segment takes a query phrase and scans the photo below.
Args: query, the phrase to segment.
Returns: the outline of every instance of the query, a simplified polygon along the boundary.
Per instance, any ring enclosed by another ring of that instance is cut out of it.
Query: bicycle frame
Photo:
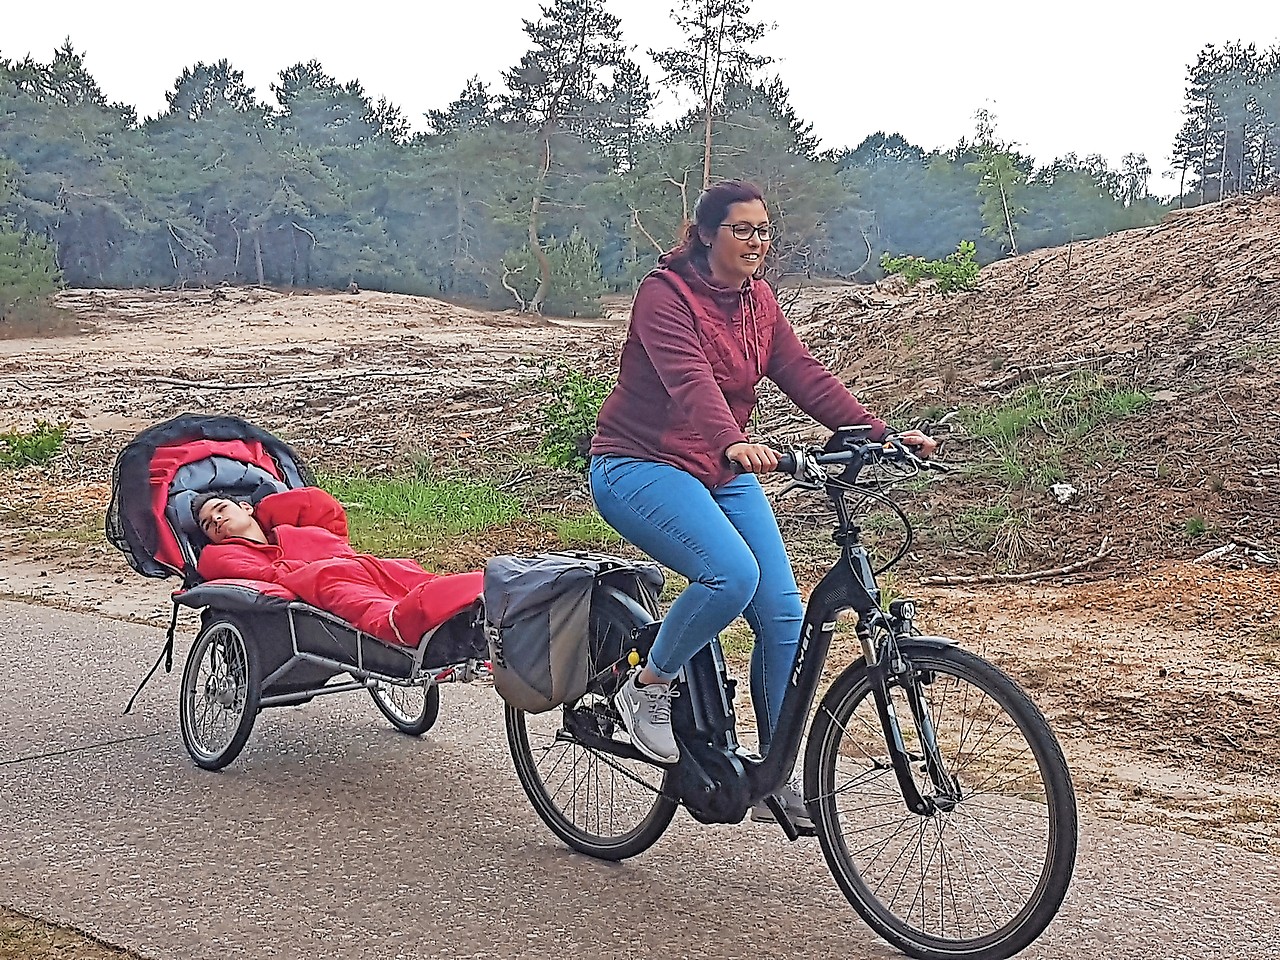
[[[743,757],[737,746],[732,705],[733,680],[729,679],[719,645],[713,641],[691,660],[684,671],[686,692],[691,699],[692,732],[674,728],[683,750],[675,769],[689,762],[690,747],[705,746],[707,739],[742,762],[737,802],[727,801],[727,819],[744,814],[748,805],[764,797],[773,806],[773,794],[782,786],[796,762],[840,613],[851,610],[858,615],[856,632],[871,682],[874,700],[895,776],[907,808],[918,815],[930,815],[938,804],[921,795],[910,767],[911,760],[890,695],[890,686],[895,680],[905,689],[923,749],[926,768],[942,799],[951,795],[950,781],[939,756],[924,696],[898,651],[898,634],[905,632],[902,618],[884,612],[879,605],[879,591],[867,551],[860,543],[860,529],[852,523],[844,494],[848,487],[829,478],[825,488],[838,516],[835,536],[841,555],[813,591],[806,606],[799,643],[770,748],[762,758]],[[798,835],[790,819],[773,812],[791,839]],[[862,462],[854,460],[841,479],[856,478]]]

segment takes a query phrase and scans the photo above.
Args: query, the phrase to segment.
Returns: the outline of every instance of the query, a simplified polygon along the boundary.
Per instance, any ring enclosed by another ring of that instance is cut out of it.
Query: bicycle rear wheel
[[[823,852],[840,888],[860,915],[879,935],[909,955],[927,960],[1005,960],[1030,945],[1053,919],[1065,896],[1075,864],[1078,824],[1074,791],[1061,749],[1042,714],[1013,680],[976,655],[955,647],[914,645],[908,641],[900,648],[909,670],[903,682],[918,684],[944,772],[932,778],[926,770],[923,742],[929,725],[917,722],[903,686],[894,684],[891,694],[918,789],[935,809],[923,817],[908,810],[892,768],[865,665],[855,664],[837,678],[819,706],[806,749],[805,784]]]
[[[571,732],[585,727],[604,739],[612,739],[618,721],[609,702],[610,689],[591,690],[577,702],[543,713],[533,715],[507,705],[505,715],[508,742],[516,773],[536,812],[555,834],[577,851],[602,859],[622,861],[647,849],[666,831],[678,804],[664,793],[666,772],[656,766],[589,747]],[[632,633],[650,619],[639,605],[611,589],[598,591],[590,615],[592,653],[616,650],[615,659],[625,653]]]

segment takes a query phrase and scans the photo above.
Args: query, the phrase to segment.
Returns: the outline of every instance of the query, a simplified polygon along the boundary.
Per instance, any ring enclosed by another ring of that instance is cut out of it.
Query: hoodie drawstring
[[[743,303],[741,331],[746,355],[750,359],[754,350],[755,370],[757,377],[763,377],[764,373],[762,366],[761,349],[759,341],[759,334],[758,321],[754,307],[754,299],[751,295],[750,287],[744,287],[740,294]],[[749,317],[751,328],[749,337],[746,326]]]

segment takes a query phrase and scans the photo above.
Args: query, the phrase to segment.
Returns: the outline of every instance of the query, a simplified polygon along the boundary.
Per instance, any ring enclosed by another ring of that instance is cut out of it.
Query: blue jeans
[[[657,561],[687,578],[690,584],[673,603],[658,632],[649,657],[650,669],[670,681],[696,652],[742,614],[757,637],[751,659],[750,681],[762,752],[769,748],[796,653],[803,615],[802,602],[773,511],[755,475],[745,474],[712,491],[688,473],[670,465],[621,456],[594,456],[589,473],[592,496],[601,515],[619,534]]]

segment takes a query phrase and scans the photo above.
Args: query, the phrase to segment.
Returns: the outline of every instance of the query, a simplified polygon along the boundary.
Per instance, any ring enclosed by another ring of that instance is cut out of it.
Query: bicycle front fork
[[[859,627],[858,634],[868,666],[868,678],[894,773],[907,808],[918,816],[930,816],[939,810],[950,811],[959,799],[954,781],[947,773],[938,745],[921,676],[899,650],[895,639],[888,637],[879,644],[873,643],[869,630]],[[921,753],[914,756],[907,748],[899,719],[893,703],[892,688],[896,684],[906,695]],[[934,789],[933,796],[921,795],[911,766],[914,761],[922,761]]]

